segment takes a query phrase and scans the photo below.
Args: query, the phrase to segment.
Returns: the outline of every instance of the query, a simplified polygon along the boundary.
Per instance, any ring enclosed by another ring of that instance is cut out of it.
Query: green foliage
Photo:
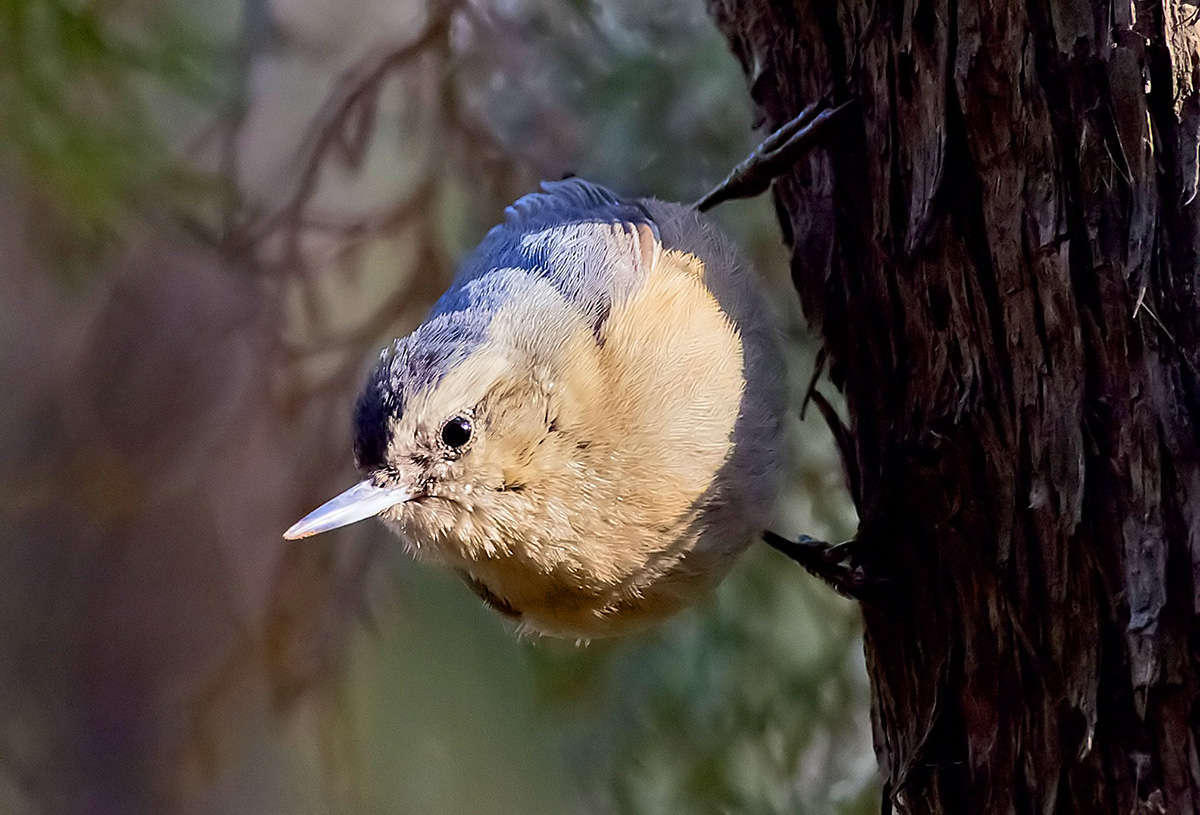
[[[618,184],[632,192],[652,193],[661,198],[680,201],[696,200],[731,169],[730,159],[745,157],[754,139],[748,125],[752,114],[743,78],[725,44],[699,3],[605,4],[595,24],[606,47],[596,65],[576,67],[575,81],[564,85],[568,104],[584,118],[588,141],[586,164],[589,174]]]
[[[122,219],[134,209],[150,203],[189,208],[215,188],[212,178],[174,155],[182,145],[169,142],[179,131],[166,131],[164,116],[173,103],[212,104],[221,96],[214,50],[164,9],[125,9],[123,4],[58,0],[0,0],[0,167],[8,166],[57,220],[56,243],[65,238],[93,251],[119,235]]]

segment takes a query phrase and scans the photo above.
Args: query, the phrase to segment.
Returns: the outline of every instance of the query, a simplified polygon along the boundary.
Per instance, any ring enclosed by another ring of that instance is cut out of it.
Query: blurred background
[[[410,564],[374,522],[292,545],[279,538],[288,524],[354,480],[349,438],[351,402],[379,347],[415,326],[452,275],[456,261],[535,181],[574,172],[627,192],[690,202],[714,185],[757,143],[744,77],[697,0],[192,0],[0,0],[0,813],[313,813],[871,813],[878,802],[857,611],[765,545],[751,552],[707,602],[644,636],[586,646],[519,638],[454,578]],[[828,430],[813,410],[790,426],[793,472],[775,528],[842,540],[856,525]],[[796,407],[807,387],[817,346],[798,311],[770,202],[766,198],[723,205],[716,216],[750,253],[788,316]]]

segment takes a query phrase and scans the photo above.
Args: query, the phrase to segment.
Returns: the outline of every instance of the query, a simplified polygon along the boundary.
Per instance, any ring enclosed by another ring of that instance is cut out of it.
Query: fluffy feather
[[[552,184],[511,206],[506,222],[491,231],[426,321],[381,362],[358,401],[356,450],[360,463],[379,483],[409,485],[418,496],[381,514],[418,556],[457,569],[484,600],[531,630],[579,638],[598,637],[640,627],[679,609],[722,575],[734,559],[766,526],[778,485],[784,380],[774,320],[752,274],[725,238],[701,215],[673,203],[622,199],[602,187],[573,179]],[[441,438],[442,426],[455,416],[471,423],[471,439],[463,448],[449,449]]]

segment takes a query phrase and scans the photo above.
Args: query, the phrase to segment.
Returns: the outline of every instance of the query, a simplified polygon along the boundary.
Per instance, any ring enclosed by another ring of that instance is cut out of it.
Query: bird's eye
[[[472,424],[469,418],[465,416],[456,416],[445,423],[441,430],[441,439],[446,446],[452,449],[459,449],[470,440],[472,433]]]

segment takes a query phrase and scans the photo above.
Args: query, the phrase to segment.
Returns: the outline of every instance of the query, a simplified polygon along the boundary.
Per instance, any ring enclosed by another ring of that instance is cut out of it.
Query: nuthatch
[[[657,200],[623,198],[594,183],[573,179],[549,183],[509,207],[505,222],[491,229],[422,325],[385,352],[356,403],[354,457],[367,478],[289,528],[286,538],[300,538],[378,515],[417,558],[442,564],[460,573],[486,603],[533,631],[588,640],[642,627],[683,607],[722,577],[737,556],[764,531],[781,477],[785,380],[776,321],[752,269],[710,221],[693,208]]]

